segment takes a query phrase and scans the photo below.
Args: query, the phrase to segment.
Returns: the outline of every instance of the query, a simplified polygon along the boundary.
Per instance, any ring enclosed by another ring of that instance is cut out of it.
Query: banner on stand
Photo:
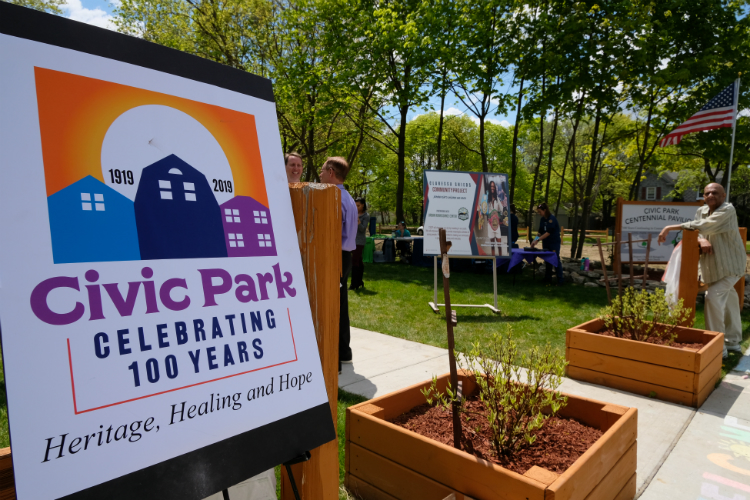
[[[510,255],[510,227],[507,174],[428,170],[424,172],[423,182],[424,186],[424,255],[440,255],[438,230],[445,227],[448,240],[453,243],[449,255],[486,257]]]

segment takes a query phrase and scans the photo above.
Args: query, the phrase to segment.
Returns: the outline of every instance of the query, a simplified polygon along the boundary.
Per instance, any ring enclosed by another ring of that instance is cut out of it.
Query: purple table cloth
[[[508,267],[509,270],[524,260],[530,263],[534,262],[536,258],[541,258],[546,262],[550,263],[553,267],[557,267],[558,263],[558,257],[554,251],[528,251],[521,249],[512,249],[510,261]]]

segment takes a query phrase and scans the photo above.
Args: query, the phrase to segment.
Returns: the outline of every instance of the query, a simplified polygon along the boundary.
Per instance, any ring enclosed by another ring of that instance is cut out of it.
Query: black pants
[[[356,249],[352,253],[351,289],[355,289],[364,285],[363,278],[364,269],[363,262],[363,253],[364,245],[357,245]]]
[[[560,257],[560,245],[548,247],[543,250],[550,251],[554,251],[558,258],[558,266],[554,269],[556,269],[557,280],[559,284],[563,284],[564,280],[562,264]],[[545,270],[545,281],[552,281],[552,272],[553,266],[550,264],[545,262],[546,269]]]
[[[404,259],[409,259],[411,256],[411,241],[396,241],[396,248],[401,254]]]
[[[348,304],[348,296],[347,281],[351,272],[352,266],[352,261],[351,252],[347,251],[342,251],[342,273],[340,281],[340,309],[339,332],[339,359],[351,359],[350,336],[350,328]]]

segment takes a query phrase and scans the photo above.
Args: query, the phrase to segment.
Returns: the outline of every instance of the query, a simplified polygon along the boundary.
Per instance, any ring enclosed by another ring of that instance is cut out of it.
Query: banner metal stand
[[[449,255],[449,258],[454,259],[462,258],[467,259],[484,260],[491,259],[493,263],[493,290],[494,306],[489,304],[451,304],[451,308],[458,307],[463,307],[486,308],[490,309],[493,313],[497,314],[501,312],[498,308],[497,297],[497,265],[496,256],[454,256]],[[433,301],[427,302],[433,311],[433,312],[438,313],[441,306],[444,308],[445,304],[439,303],[437,298],[438,294],[438,256],[434,256],[434,286]]]
[[[282,464],[285,468],[288,474],[292,489],[295,500],[301,500],[301,498],[298,490],[296,484],[291,467],[292,465],[304,462],[309,461],[311,457],[311,453],[309,451],[305,451],[300,455]],[[228,489],[222,490],[223,500],[230,500]]]

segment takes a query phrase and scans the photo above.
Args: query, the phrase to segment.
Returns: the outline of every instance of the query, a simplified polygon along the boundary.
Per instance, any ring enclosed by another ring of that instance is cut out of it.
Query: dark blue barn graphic
[[[91,176],[86,177],[48,197],[48,206],[54,263],[94,262],[139,260],[140,257],[133,202],[113,189]]]
[[[173,154],[143,169],[141,175],[134,205],[141,260],[189,258],[227,257],[227,253],[220,209],[207,179],[202,173]]]

